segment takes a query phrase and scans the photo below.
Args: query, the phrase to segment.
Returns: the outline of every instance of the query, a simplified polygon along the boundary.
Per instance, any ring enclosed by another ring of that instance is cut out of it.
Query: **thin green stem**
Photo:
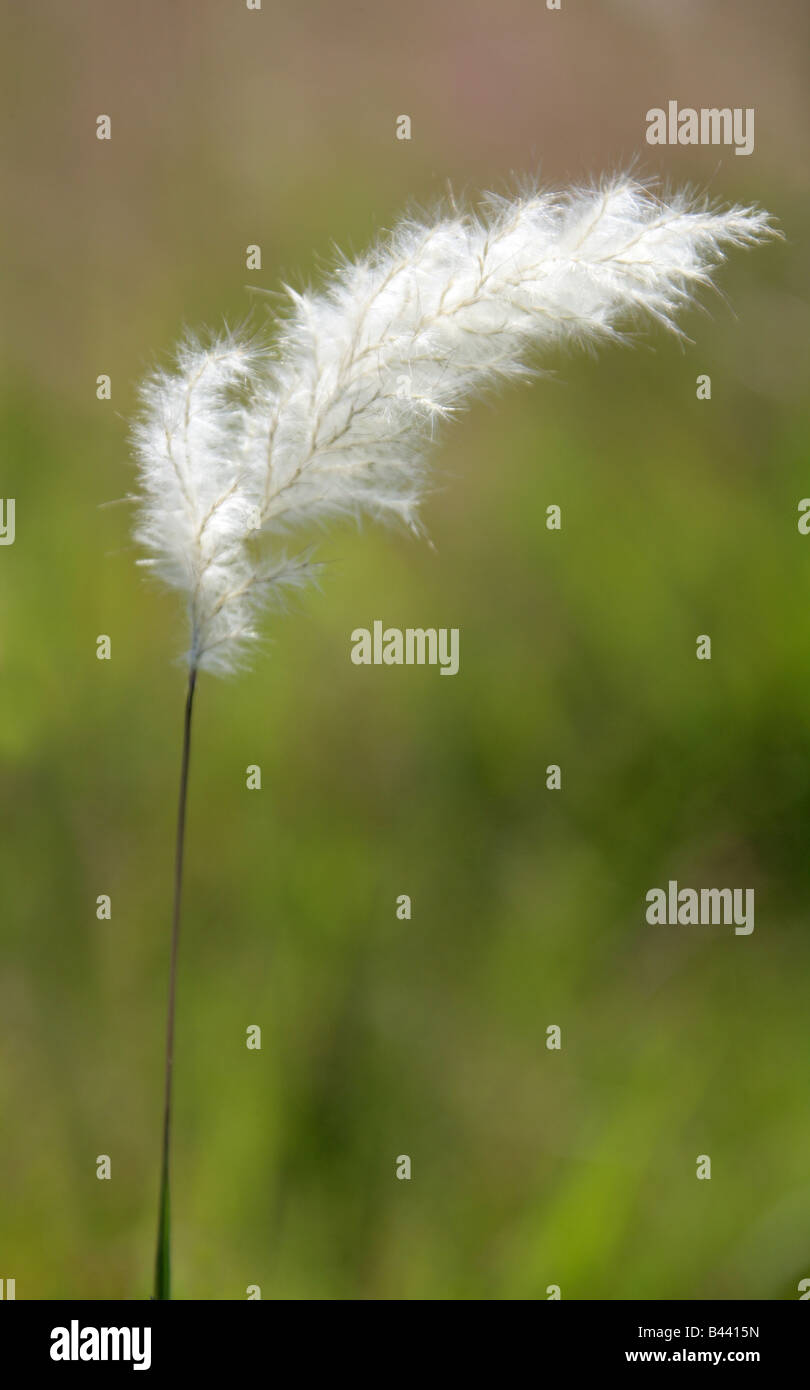
[[[166,1043],[162,1147],[157,1245],[155,1264],[154,1300],[170,1300],[170,1147],[175,1013],[178,953],[183,873],[186,809],[191,739],[192,712],[197,671],[192,665],[189,675],[184,717],[182,755],[177,820],[174,877],[174,893],[171,938]]]

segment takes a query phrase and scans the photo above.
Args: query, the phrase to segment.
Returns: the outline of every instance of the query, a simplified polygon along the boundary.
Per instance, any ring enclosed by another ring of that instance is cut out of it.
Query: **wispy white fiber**
[[[257,638],[256,619],[263,604],[313,573],[307,556],[290,559],[274,546],[287,530],[348,515],[399,521],[418,529],[418,506],[424,490],[426,449],[438,425],[492,384],[529,375],[539,349],[616,339],[632,321],[651,317],[677,332],[676,316],[693,298],[729,247],[754,244],[773,234],[767,213],[755,208],[712,209],[682,192],[663,200],[635,180],[622,176],[594,189],[486,198],[480,211],[400,224],[389,238],[358,262],[342,262],[321,293],[289,293],[291,310],[265,346],[246,333],[183,342],[170,369],[155,371],[141,389],[142,411],[134,433],[141,489],[137,536],[157,574],[188,597],[191,665],[224,673],[236,666]]]

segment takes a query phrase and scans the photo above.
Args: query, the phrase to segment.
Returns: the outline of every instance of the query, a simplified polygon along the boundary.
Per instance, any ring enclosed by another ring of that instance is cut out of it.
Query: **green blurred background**
[[[564,3],[559,13],[534,0],[265,3],[250,13],[242,0],[6,3],[6,443],[0,494],[16,498],[16,543],[0,550],[0,1150],[0,1272],[23,1298],[148,1298],[155,1227],[172,845],[183,694],[181,605],[142,581],[123,499],[134,484],[126,434],[139,376],[183,329],[266,309],[246,288],[309,283],[339,247],[357,252],[404,209],[536,172],[555,185],[625,165],[769,207],[787,240],[732,258],[703,307],[686,318],[687,346],[651,329],[634,348],[548,362],[554,376],[474,408],[441,442],[425,517],[436,550],[395,533],[338,529],[323,539],[324,587],[268,626],[269,644],[250,675],[200,686],[192,772],[178,1026],[173,1210],[175,1297],[238,1300],[256,1283],[264,1298],[543,1299],[552,1283],[569,1299],[793,1298],[810,1269],[810,934],[810,540],[797,532],[797,502],[810,492],[807,462],[807,8],[801,3]],[[668,102],[756,107],[756,153],[646,147],[645,111]],[[348,634],[373,622],[461,628],[461,673],[352,666]],[[756,930],[648,927],[644,893],[673,877],[683,885],[755,887]],[[263,270],[245,271],[245,247],[262,245]],[[712,402],[696,401],[697,374],[711,374]],[[263,790],[246,791],[245,768],[261,764]],[[713,637],[712,662],[694,657],[699,633]],[[94,138],[99,113],[112,115],[112,141]],[[245,1049],[247,1025],[262,1025],[262,1051]],[[545,790],[549,763],[562,765],[562,791]],[[413,140],[395,140],[397,115],[411,115]],[[549,503],[563,507],[562,532],[544,526]],[[96,1155],[111,1155],[112,1181],[96,1180]],[[112,376],[112,401],[95,399],[98,374]],[[413,897],[412,921],[395,918],[399,893]],[[696,1181],[695,1160],[711,1155],[712,1181]],[[411,1155],[412,1181],[396,1180],[398,1154]],[[112,636],[112,661],[95,659],[100,633]],[[562,1051],[545,1049],[550,1023],[562,1027]],[[95,918],[101,893],[112,895],[112,921]]]

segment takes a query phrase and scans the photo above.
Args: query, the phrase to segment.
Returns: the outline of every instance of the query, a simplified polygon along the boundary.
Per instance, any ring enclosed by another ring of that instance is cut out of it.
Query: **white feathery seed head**
[[[191,630],[190,665],[223,673],[235,669],[257,638],[257,610],[313,575],[308,555],[291,558],[272,548],[287,530],[346,516],[400,521],[418,531],[418,506],[424,490],[426,452],[437,426],[492,383],[528,376],[539,349],[619,338],[630,323],[650,316],[678,333],[676,314],[692,300],[728,247],[751,245],[775,234],[765,211],[737,206],[718,211],[682,192],[663,199],[630,177],[618,177],[597,188],[557,194],[533,192],[511,199],[488,195],[479,213],[457,211],[429,222],[406,221],[360,261],[343,261],[320,293],[289,293],[291,311],[264,345],[245,332],[183,341],[169,370],[156,370],[144,383],[134,437],[141,489],[136,538],[148,553],[144,563],[187,598]]]

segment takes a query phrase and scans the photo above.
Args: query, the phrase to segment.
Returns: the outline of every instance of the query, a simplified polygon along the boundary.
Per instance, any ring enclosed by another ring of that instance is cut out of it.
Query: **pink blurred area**
[[[156,313],[213,319],[222,311],[222,285],[233,274],[235,305],[244,289],[244,245],[263,244],[262,288],[311,274],[334,240],[355,251],[408,204],[432,202],[448,188],[467,193],[536,174],[552,183],[594,176],[636,160],[641,172],[694,181],[721,196],[759,197],[774,183],[788,195],[804,187],[810,126],[805,68],[810,11],[804,0],[765,5],[743,0],[603,0],[548,9],[543,0],[461,0],[289,5],[267,0],[257,12],[239,0],[140,0],[137,5],[105,0],[31,0],[8,14],[4,81],[13,119],[3,179],[16,275],[12,292],[13,344],[21,369],[65,387],[82,359],[141,325],[146,340]],[[683,105],[753,106],[757,112],[756,151],[741,159],[729,148],[655,149],[645,145],[645,112],[673,98]],[[113,118],[112,141],[95,139],[95,119],[102,112]],[[405,113],[412,120],[412,140],[395,139],[396,118]]]

